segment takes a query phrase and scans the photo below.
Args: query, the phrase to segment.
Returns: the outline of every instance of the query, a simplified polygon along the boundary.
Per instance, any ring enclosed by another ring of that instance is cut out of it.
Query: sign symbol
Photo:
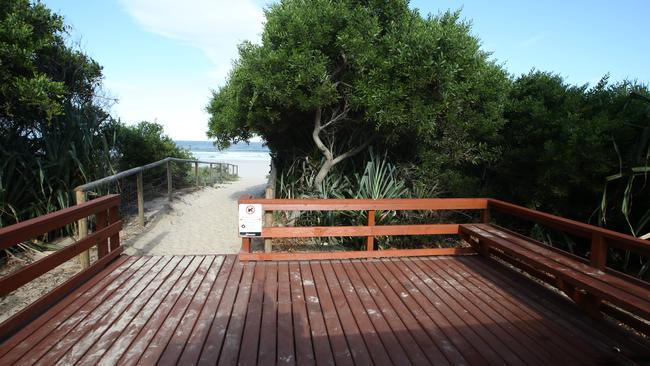
[[[246,213],[249,214],[253,214],[255,211],[255,207],[251,205],[250,205],[246,207]]]

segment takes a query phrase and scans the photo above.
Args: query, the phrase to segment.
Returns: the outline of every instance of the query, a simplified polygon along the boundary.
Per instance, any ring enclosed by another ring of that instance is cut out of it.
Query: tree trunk
[[[312,137],[316,145],[323,155],[325,159],[325,161],[320,168],[314,180],[313,185],[314,188],[318,189],[327,175],[334,166],[335,165],[344,160],[355,155],[366,148],[372,140],[372,138],[370,138],[361,145],[349,150],[335,158],[332,152],[323,142],[320,137],[320,132],[326,128],[346,118],[348,110],[347,105],[341,113],[337,114],[335,111],[329,121],[323,125],[321,120],[322,118],[322,111],[319,107],[315,114],[314,128],[312,132]]]

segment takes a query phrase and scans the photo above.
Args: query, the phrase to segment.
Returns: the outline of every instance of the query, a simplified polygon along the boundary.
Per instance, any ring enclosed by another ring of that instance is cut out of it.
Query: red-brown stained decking
[[[123,257],[0,346],[0,364],[179,364],[371,364],[434,364],[441,365],[478,364],[538,364],[542,365],[650,362],[650,352],[646,343],[607,323],[593,321],[553,293],[489,260],[479,257],[441,257],[293,262],[240,263],[236,255],[222,256],[142,257]]]

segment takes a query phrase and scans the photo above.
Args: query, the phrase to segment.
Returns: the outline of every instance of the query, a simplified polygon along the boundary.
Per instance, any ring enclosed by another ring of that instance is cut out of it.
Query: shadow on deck
[[[235,256],[121,257],[2,344],[0,364],[167,364],[217,363],[222,364],[311,364],[475,364],[612,364],[650,361],[650,349],[647,343],[617,326],[589,318],[560,295],[510,271],[496,262],[479,256],[448,256],[360,260],[329,260],[290,262],[240,262]]]

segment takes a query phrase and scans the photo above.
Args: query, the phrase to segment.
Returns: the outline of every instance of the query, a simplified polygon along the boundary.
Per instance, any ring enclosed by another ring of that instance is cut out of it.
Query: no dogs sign
[[[261,236],[262,227],[263,211],[261,204],[239,204],[239,236],[242,237]]]

